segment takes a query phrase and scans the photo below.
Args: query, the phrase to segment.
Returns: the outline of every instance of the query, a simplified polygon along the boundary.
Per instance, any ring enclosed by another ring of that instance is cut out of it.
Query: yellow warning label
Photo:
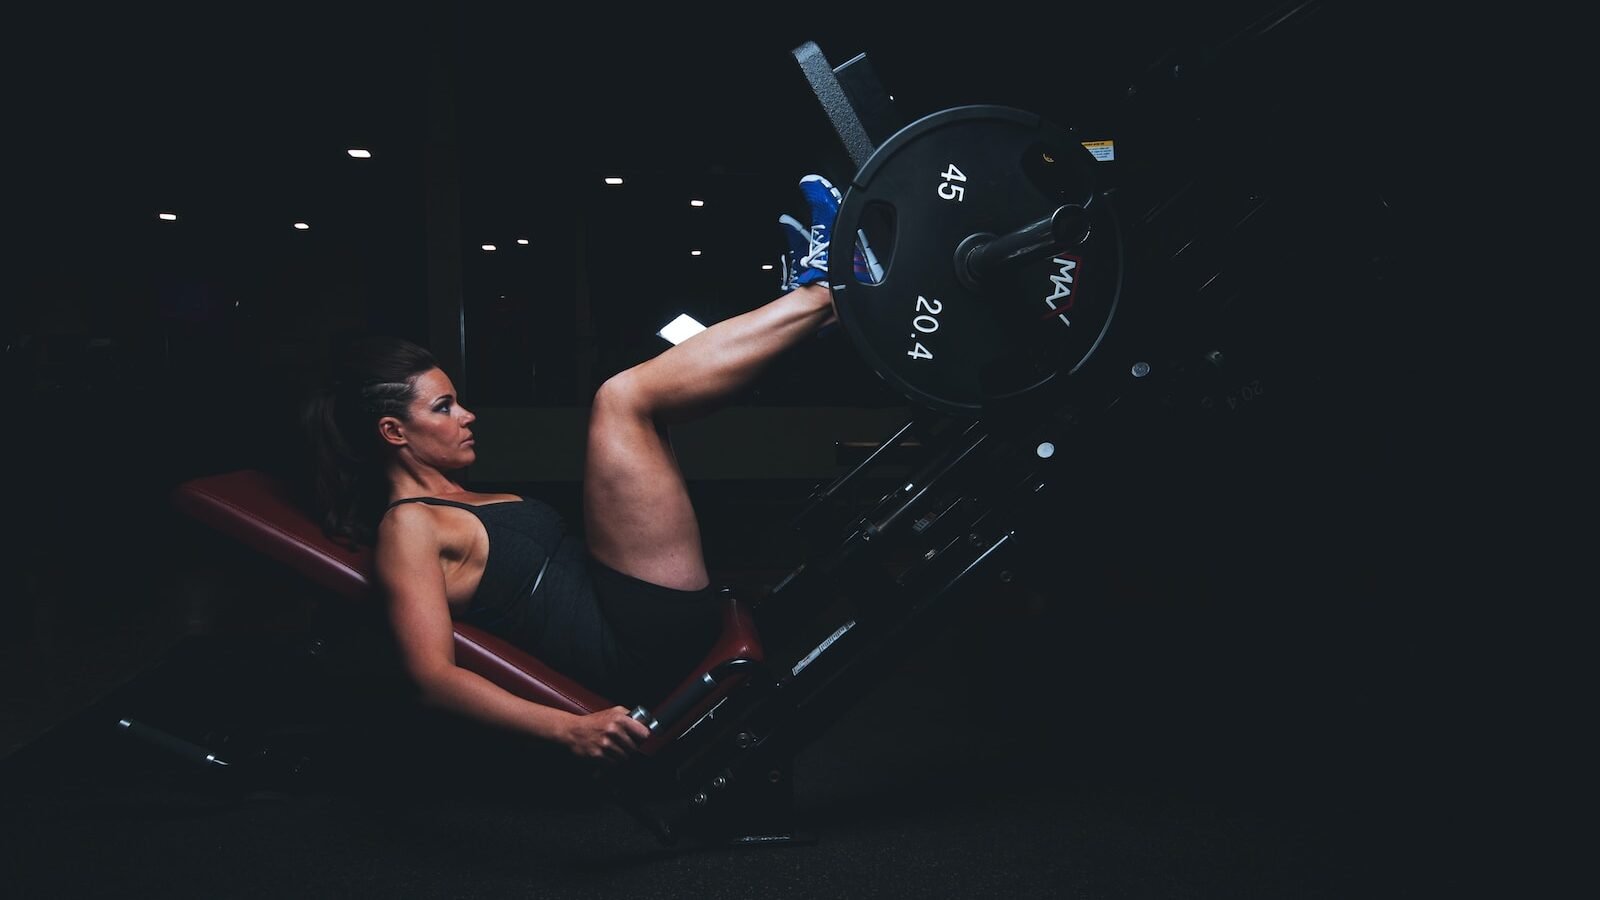
[[[1114,160],[1114,140],[1099,140],[1097,141],[1085,141],[1081,143],[1092,154],[1097,161],[1105,162]]]

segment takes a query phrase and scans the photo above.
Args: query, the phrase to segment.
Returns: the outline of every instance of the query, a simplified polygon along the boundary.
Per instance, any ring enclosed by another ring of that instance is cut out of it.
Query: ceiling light
[[[310,227],[307,223],[301,222],[295,222],[293,225],[294,228],[298,230],[306,230]]]
[[[364,159],[371,158],[371,152],[365,149],[357,148],[351,148],[347,150],[348,155],[354,158]]]
[[[605,184],[610,185],[621,185],[624,180],[620,177],[611,176],[604,179]]]
[[[497,249],[496,245],[486,243],[481,245],[481,249],[485,251],[494,251]]]
[[[528,239],[524,238],[520,238],[516,240],[516,244],[523,245],[527,245],[530,243]]]
[[[698,256],[702,255],[702,250],[694,249],[690,251],[691,256]]]
[[[168,212],[162,212],[157,215],[161,220],[170,221],[174,221],[178,218],[176,214]]]
[[[773,264],[767,263],[769,264],[763,264],[761,267],[762,270],[770,270],[774,268]]]
[[[690,200],[690,205],[693,207],[703,207],[705,204],[703,200],[697,199]]]

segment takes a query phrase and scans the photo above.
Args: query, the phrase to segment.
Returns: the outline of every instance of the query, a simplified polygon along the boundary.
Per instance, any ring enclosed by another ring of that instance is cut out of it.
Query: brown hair
[[[375,423],[388,415],[407,422],[418,376],[438,366],[430,351],[401,337],[373,336],[353,340],[334,355],[328,384],[308,398],[302,410],[302,422],[311,451],[312,500],[326,534],[349,544],[372,544],[389,493],[383,466],[389,450],[380,438]]]

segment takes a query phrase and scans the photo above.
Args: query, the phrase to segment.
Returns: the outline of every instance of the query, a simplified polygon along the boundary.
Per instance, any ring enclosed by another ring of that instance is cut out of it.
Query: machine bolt
[[[712,780],[711,784],[714,789],[720,789],[726,786],[727,780],[724,776],[718,775]]]
[[[695,806],[704,806],[708,801],[708,795],[704,792],[699,792],[694,795],[693,802]]]
[[[735,737],[734,741],[736,746],[741,749],[747,749],[755,744],[755,736],[749,732],[740,732]]]
[[[1150,370],[1149,364],[1143,361],[1139,361],[1132,365],[1131,372],[1134,378],[1142,378],[1149,374]]]

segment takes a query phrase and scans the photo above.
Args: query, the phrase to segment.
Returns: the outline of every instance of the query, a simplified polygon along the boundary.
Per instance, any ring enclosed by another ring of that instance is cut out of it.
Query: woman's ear
[[[403,446],[408,443],[405,433],[405,427],[403,422],[394,416],[384,416],[378,421],[377,426],[380,437],[384,442],[392,446]]]

